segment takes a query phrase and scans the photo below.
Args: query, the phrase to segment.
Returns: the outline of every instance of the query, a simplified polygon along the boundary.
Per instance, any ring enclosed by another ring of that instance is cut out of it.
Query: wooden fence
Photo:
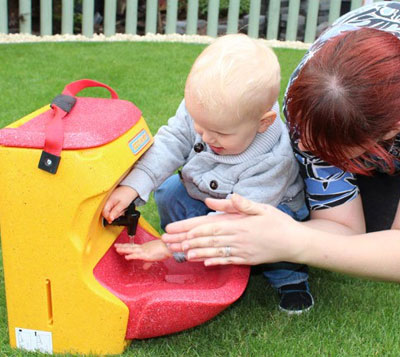
[[[252,37],[264,37],[268,39],[278,39],[278,33],[281,22],[281,0],[269,0],[265,20],[265,32],[260,34],[260,20],[262,0],[250,0],[250,5],[246,30],[247,34]],[[320,0],[307,0],[306,5],[306,18],[303,42],[313,42],[317,34],[319,15]],[[297,39],[299,13],[301,0],[289,0],[286,25],[284,41],[293,41]],[[103,31],[105,36],[113,36],[116,32],[117,0],[104,0]],[[95,0],[82,0],[81,34],[88,37],[94,36],[94,12]],[[53,35],[52,25],[53,21],[53,0],[40,0],[40,35]],[[124,0],[125,10],[125,22],[124,31],[128,34],[137,34],[138,28],[138,0]],[[32,0],[10,0],[18,1],[19,21],[19,33],[32,33]],[[158,29],[157,23],[159,19],[159,0],[145,0],[145,33],[157,33]],[[219,14],[220,0],[208,0],[208,6],[206,28],[206,35],[214,37],[218,36]],[[62,0],[61,29],[61,34],[72,34],[74,30],[74,0]],[[178,0],[166,0],[165,26],[163,30],[164,34],[172,34],[177,32],[178,14]],[[197,34],[198,28],[199,0],[187,0],[186,9],[186,34],[191,35]],[[226,33],[235,33],[239,31],[239,18],[240,0],[230,0],[227,18]],[[8,0],[0,0],[0,33],[8,33]],[[332,23],[341,13],[342,0],[330,0],[329,5],[328,24]],[[365,3],[377,2],[372,0],[349,0],[350,6],[349,10],[356,9]]]

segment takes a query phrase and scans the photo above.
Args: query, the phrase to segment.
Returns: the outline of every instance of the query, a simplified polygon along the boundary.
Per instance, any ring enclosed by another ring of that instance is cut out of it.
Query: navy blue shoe
[[[314,304],[314,300],[310,292],[309,286],[307,282],[301,282],[303,283],[285,285],[277,289],[280,298],[279,307],[280,310],[285,312],[288,314],[301,314],[304,312],[308,311],[312,308]]]

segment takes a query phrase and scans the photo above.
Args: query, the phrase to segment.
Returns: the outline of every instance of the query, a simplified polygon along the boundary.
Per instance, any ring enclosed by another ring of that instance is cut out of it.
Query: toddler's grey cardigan
[[[133,169],[121,183],[131,187],[137,191],[139,195],[138,204],[142,204],[148,200],[149,194],[159,186],[182,165],[182,181],[190,196],[199,200],[203,200],[208,197],[221,198],[226,198],[234,192],[257,202],[266,203],[276,206],[281,203],[287,203],[292,210],[296,211],[304,204],[303,183],[298,173],[298,165],[293,153],[286,127],[280,118],[278,102],[273,107],[277,114],[276,121],[263,133],[258,133],[252,143],[243,153],[236,155],[217,155],[203,142],[200,135],[195,132],[193,121],[186,109],[184,99],[178,109],[175,116],[169,119],[168,125],[161,127],[155,137],[154,144],[135,165]],[[202,143],[204,149],[200,152],[194,151],[194,145]]]

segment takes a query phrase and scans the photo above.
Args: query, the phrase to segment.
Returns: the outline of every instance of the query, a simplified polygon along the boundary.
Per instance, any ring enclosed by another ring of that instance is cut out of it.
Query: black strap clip
[[[45,151],[42,151],[42,153],[39,161],[38,168],[42,169],[43,170],[52,174],[56,174],[61,158],[62,157],[58,156],[52,154]]]

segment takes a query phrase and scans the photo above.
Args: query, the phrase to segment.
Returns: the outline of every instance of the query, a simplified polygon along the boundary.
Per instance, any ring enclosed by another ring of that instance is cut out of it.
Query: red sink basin
[[[203,323],[212,318],[239,298],[245,289],[248,281],[250,269],[248,266],[239,266],[235,265],[227,266],[206,267],[201,263],[178,263],[172,258],[162,262],[156,262],[147,270],[143,270],[143,261],[127,261],[117,253],[112,245],[94,269],[94,275],[101,284],[126,304],[129,310],[129,317],[126,335],[126,339],[138,339],[147,338],[169,334],[187,329]],[[138,225],[135,243],[142,243],[156,238]],[[129,238],[125,229],[114,242],[123,243],[129,242]]]

